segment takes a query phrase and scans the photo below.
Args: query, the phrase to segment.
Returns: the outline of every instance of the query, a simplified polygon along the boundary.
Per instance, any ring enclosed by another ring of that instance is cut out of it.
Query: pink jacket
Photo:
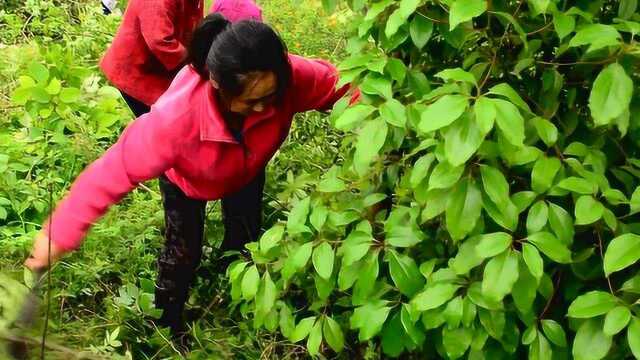
[[[189,66],[182,68],[168,89],[151,108],[150,112],[132,122],[113,146],[82,172],[52,215],[51,240],[63,249],[71,250],[79,246],[91,225],[106,212],[109,207],[120,200],[140,183],[164,174],[190,197],[205,200],[214,200],[236,191],[248,183],[270,160],[287,136],[295,113],[316,109],[328,109],[348,91],[348,85],[336,91],[338,76],[336,68],[328,62],[289,55],[292,72],[292,79],[282,104],[269,107],[262,112],[249,116],[244,123],[242,144],[236,141],[220,114],[213,87]]]
[[[242,20],[252,19],[258,21],[262,21],[262,10],[253,0],[215,0],[210,9],[210,13],[218,12],[224,15],[229,21],[234,22]]]

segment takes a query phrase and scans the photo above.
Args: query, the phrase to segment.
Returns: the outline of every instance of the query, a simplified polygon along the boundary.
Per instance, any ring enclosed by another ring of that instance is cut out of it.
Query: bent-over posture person
[[[156,305],[164,310],[161,320],[177,336],[184,331],[182,315],[188,292],[201,257],[206,201],[224,198],[235,198],[230,207],[223,208],[227,217],[239,217],[241,221],[225,221],[225,227],[238,227],[224,233],[223,250],[241,249],[246,242],[256,240],[259,231],[264,168],[288,135],[294,114],[314,109],[328,109],[348,91],[347,87],[336,89],[338,78],[336,68],[329,63],[288,54],[284,43],[268,25],[254,21],[229,22],[218,13],[206,17],[195,31],[189,52],[189,65],[181,69],[169,88],[151,108],[150,112],[139,117],[127,127],[117,142],[103,156],[87,167],[75,181],[68,195],[60,202],[36,240],[32,254],[25,264],[33,269],[47,267],[48,236],[51,232],[51,255],[54,260],[78,247],[91,225],[112,206],[143,181],[159,177],[165,213],[166,231],[166,246],[159,259],[159,273],[157,282]]]

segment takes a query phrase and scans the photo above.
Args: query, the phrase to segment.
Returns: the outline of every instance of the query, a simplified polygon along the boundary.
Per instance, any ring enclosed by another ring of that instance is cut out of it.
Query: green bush
[[[336,105],[330,122],[344,134],[339,161],[308,187],[289,192],[290,213],[254,243],[248,245],[252,258],[235,262],[228,268],[232,297],[255,326],[277,331],[292,342],[305,341],[309,354],[350,354],[359,358],[411,354],[418,358],[565,358],[588,359],[640,357],[640,274],[636,263],[640,258],[640,205],[638,144],[640,139],[640,102],[637,96],[640,19],[636,0],[512,0],[351,0],[350,38],[346,46],[351,55],[341,63],[342,83],[355,82],[364,95],[359,103],[349,108],[345,99]],[[336,0],[324,0],[327,10],[339,5]]]

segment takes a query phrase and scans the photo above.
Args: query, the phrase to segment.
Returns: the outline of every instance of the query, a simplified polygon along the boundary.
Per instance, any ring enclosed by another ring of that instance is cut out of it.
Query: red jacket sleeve
[[[336,90],[336,85],[339,79],[338,72],[334,65],[324,60],[316,60],[308,59],[291,54],[290,59],[292,67],[293,84],[294,108],[295,112],[302,112],[310,110],[328,110],[351,89],[350,85],[345,85]],[[359,97],[360,92],[356,89],[353,93],[351,99],[351,103],[357,101]]]
[[[45,231],[50,232],[52,241],[62,249],[71,250],[78,248],[92,224],[105,213],[110,206],[118,202],[139,183],[157,177],[172,167],[179,149],[175,146],[178,142],[174,140],[176,131],[172,120],[163,116],[164,111],[155,111],[141,116],[128,126],[118,141],[97,160],[88,166],[75,181],[66,197],[61,201],[45,225]]]
[[[167,70],[173,70],[180,66],[186,57],[186,48],[176,37],[175,22],[177,18],[177,0],[142,0],[142,7],[139,17],[141,32],[144,39],[151,52],[157,57]]]

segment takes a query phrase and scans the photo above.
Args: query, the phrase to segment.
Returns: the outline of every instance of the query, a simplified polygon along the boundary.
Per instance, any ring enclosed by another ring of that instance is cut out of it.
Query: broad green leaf
[[[404,128],[407,119],[404,105],[398,101],[394,99],[389,99],[388,101],[381,105],[379,110],[382,118],[389,124],[397,127]]]
[[[527,217],[526,224],[527,232],[530,234],[536,233],[542,230],[543,227],[547,224],[548,218],[548,214],[549,210],[547,205],[545,201],[540,200],[533,205],[530,209]]]
[[[462,165],[473,156],[483,142],[485,134],[481,130],[468,112],[462,115],[462,118],[446,128],[442,130],[445,142],[445,157],[450,164],[454,166]]]
[[[291,210],[288,217],[287,222],[287,232],[290,234],[296,234],[304,232],[308,232],[309,230],[305,224],[309,213],[310,198],[306,197],[295,204]]]
[[[285,230],[283,225],[276,225],[265,232],[261,237],[259,241],[260,245],[260,249],[262,253],[267,253],[269,250],[278,245],[282,238],[284,234],[284,230]]]
[[[607,292],[601,291],[591,291],[576,298],[571,304],[568,309],[568,316],[575,318],[590,318],[605,314],[615,307],[617,304],[617,298]]]
[[[555,157],[547,157],[543,156],[538,159],[534,165],[531,175],[531,186],[534,191],[541,194],[547,191],[553,183],[556,174],[560,169],[562,165],[559,159]]]
[[[81,94],[80,89],[71,87],[67,88],[62,88],[58,96],[59,96],[60,101],[64,103],[74,103],[78,101],[80,97]]]
[[[454,0],[450,7],[449,12],[449,30],[455,29],[459,24],[464,22],[469,21],[473,18],[479,16],[484,13],[487,9],[487,0]]]
[[[303,319],[296,325],[290,338],[289,339],[292,343],[298,342],[306,338],[309,334],[313,326],[316,321],[316,316],[312,316]]]
[[[400,313],[397,311],[391,320],[386,322],[381,335],[381,344],[384,354],[393,357],[397,357],[404,351],[406,338],[404,329],[400,317]]]
[[[571,263],[571,252],[566,245],[557,239],[553,234],[546,232],[541,232],[527,236],[527,240],[535,246],[552,260],[559,263]]]
[[[446,307],[443,313],[444,319],[445,317],[449,329],[453,329],[459,327],[463,315],[464,307],[463,301],[461,296],[457,296],[448,302]]]
[[[388,252],[389,270],[392,280],[401,293],[409,297],[413,296],[417,292],[424,286],[424,280],[415,262],[411,257],[397,253],[398,252],[392,250]]]
[[[313,227],[319,232],[323,226],[326,222],[329,211],[324,205],[319,205],[314,207],[310,216],[309,215],[309,220]]]
[[[423,343],[425,339],[425,335],[423,331],[419,328],[414,325],[418,319],[418,313],[413,312],[411,306],[407,304],[403,304],[400,313],[401,324],[404,331],[409,337],[414,344],[419,345]]]
[[[263,277],[262,284],[256,297],[256,306],[257,310],[263,314],[268,314],[272,309],[275,304],[277,293],[276,287],[270,276],[268,271],[266,271]]]
[[[575,20],[573,16],[566,15],[565,13],[557,11],[553,16],[553,22],[554,28],[560,40],[564,39],[568,35],[574,31],[575,27]]]
[[[629,322],[631,318],[631,313],[629,309],[625,306],[617,306],[608,312],[605,319],[603,330],[604,334],[608,336],[614,336],[625,328]]]
[[[475,181],[470,179],[460,182],[453,190],[449,197],[446,210],[446,226],[449,233],[454,240],[458,240],[463,238],[473,230],[480,215],[482,207],[482,196]]]
[[[432,172],[429,178],[429,190],[438,189],[446,189],[451,187],[459,180],[463,173],[465,168],[464,166],[453,166],[447,162],[439,162],[435,167]]]
[[[339,168],[335,166],[331,168],[325,174],[322,178],[318,185],[317,190],[321,192],[331,193],[340,192],[346,189],[346,185],[344,181],[338,178],[338,174]]]
[[[503,307],[502,302],[495,302],[490,299],[485,297],[482,293],[482,284],[479,282],[475,282],[471,284],[468,290],[467,295],[472,302],[476,305],[484,309],[493,310],[498,310],[502,311]],[[478,313],[482,314],[482,310]]]
[[[386,140],[388,128],[385,122],[380,119],[376,119],[366,123],[359,133],[354,156],[354,167],[357,173],[362,176],[370,170],[369,165],[378,155],[378,153],[383,146]]]
[[[640,359],[640,319],[636,317],[633,317],[627,329],[627,338],[629,346],[632,352],[636,359]]]
[[[410,36],[414,44],[418,49],[422,49],[430,39],[433,32],[433,23],[420,14],[416,13],[411,22],[409,28]]]
[[[473,268],[480,265],[485,260],[477,253],[476,248],[482,239],[482,236],[474,236],[462,242],[455,257],[449,260],[448,266],[457,274],[462,275],[467,274]]]
[[[560,324],[553,320],[547,319],[541,321],[542,327],[543,330],[548,339],[556,345],[560,347],[566,347],[567,345],[566,335],[564,330]]]
[[[513,286],[511,296],[517,309],[524,314],[528,314],[532,312],[534,302],[537,295],[538,282],[537,278],[532,275],[524,261],[520,260],[519,263],[519,270],[518,279]]]
[[[394,58],[387,59],[386,70],[397,83],[403,83],[407,73],[407,68],[405,64],[400,59]],[[404,113],[404,107],[403,110]]]
[[[529,360],[547,360],[553,358],[553,352],[551,347],[548,341],[542,334],[538,334],[536,338],[531,340],[532,342],[529,348]]]
[[[49,95],[57,95],[61,90],[61,82],[56,77],[52,78],[45,90]]]
[[[505,251],[512,243],[512,237],[508,233],[501,232],[486,234],[480,236],[480,240],[475,249],[478,256],[482,258],[487,258],[495,256]]]
[[[426,204],[421,215],[421,223],[425,222],[432,219],[446,210],[446,205],[448,201],[449,191],[445,189],[435,189],[427,192],[425,200]]]
[[[514,251],[507,251],[493,258],[486,264],[484,271],[482,285],[482,292],[484,296],[494,301],[501,301],[506,295],[510,293],[514,285],[518,278],[519,273],[518,266],[518,257]]]
[[[491,99],[496,111],[496,122],[498,127],[504,135],[508,142],[517,147],[522,147],[525,136],[524,127],[524,119],[515,105],[507,101],[499,99]]]
[[[445,95],[430,105],[422,112],[419,126],[419,130],[424,133],[428,133],[449,125],[459,118],[465,111],[468,105],[468,98],[462,95]]]
[[[489,216],[492,220],[502,227],[511,231],[515,231],[517,227],[518,223],[518,210],[514,204],[508,201],[504,204],[500,206],[496,205],[488,196],[484,195],[482,197],[483,207]]]
[[[532,11],[532,16],[536,16],[540,14],[546,14],[548,9],[551,2],[551,0],[528,0],[528,2]]]
[[[549,121],[540,117],[536,117],[530,120],[533,123],[538,135],[547,146],[549,147],[553,146],[556,142],[558,137],[558,131],[555,125]]]
[[[561,207],[553,203],[549,203],[549,223],[553,231],[559,240],[568,245],[572,244],[574,236],[574,231],[573,220],[570,214],[565,210]]]
[[[637,0],[621,0],[620,3],[618,10],[618,17],[622,19],[628,20],[629,19],[635,14],[637,10],[638,2]]]
[[[501,83],[496,85],[489,89],[488,94],[500,95],[508,99],[510,102],[526,112],[531,113],[531,110],[529,106],[520,96],[509,84],[505,83]]]
[[[298,247],[293,253],[286,261],[282,271],[283,278],[286,280],[290,278],[294,274],[298,271],[305,267],[308,261],[311,256],[313,248],[313,242],[310,241]]]
[[[509,186],[503,174],[498,170],[493,167],[486,165],[481,165],[480,169],[484,190],[492,201],[499,206],[502,206],[509,201]]]
[[[452,298],[460,287],[461,286],[447,283],[436,283],[427,287],[423,292],[419,293],[410,301],[415,310],[420,312],[436,308],[444,304]]]
[[[536,247],[530,244],[522,244],[522,251],[523,259],[529,270],[534,277],[539,281],[542,276],[543,272],[543,260],[538,251]]]
[[[493,104],[489,98],[482,96],[477,99],[474,105],[474,109],[475,119],[479,127],[484,134],[488,133],[493,129],[496,116],[496,110]]]
[[[365,104],[356,104],[349,107],[336,119],[335,126],[337,129],[345,131],[347,130],[351,130],[375,111],[375,109],[373,106]]]
[[[282,304],[280,311],[280,315],[279,324],[282,335],[289,339],[291,339],[293,333],[295,328],[295,320],[292,313],[291,309],[287,304]]]
[[[519,213],[525,210],[532,204],[536,197],[536,194],[532,191],[521,191],[516,193],[511,196],[511,200],[517,208]]]
[[[640,187],[637,187],[632,194],[631,198],[629,202],[630,208],[630,214],[634,214],[638,212],[640,212]]]
[[[572,354],[574,359],[579,360],[598,360],[604,358],[608,353],[612,343],[611,337],[605,335],[602,330],[602,322],[594,319],[586,321],[578,328],[572,348]]]
[[[256,265],[253,265],[246,271],[242,280],[241,286],[243,299],[248,300],[253,299],[258,291],[259,284],[260,280],[259,274]]]
[[[390,80],[377,74],[371,73],[366,76],[364,80],[360,85],[360,90],[367,94],[373,95],[377,95],[381,96],[386,99],[390,99],[393,97],[392,90],[392,85]]]
[[[453,68],[451,69],[446,69],[439,72],[434,75],[434,76],[446,81],[453,80],[453,81],[466,82],[477,86],[477,81],[475,77],[470,73],[460,68]]]
[[[608,125],[615,119],[619,117],[626,111],[628,111],[633,92],[633,82],[621,65],[617,63],[612,63],[600,72],[595,81],[589,99],[589,106],[595,125],[599,126]]]
[[[604,206],[600,202],[596,200],[591,196],[586,195],[581,197],[576,201],[575,210],[575,225],[584,225],[591,224],[597,221],[602,217],[604,210]]]
[[[341,247],[338,252],[338,254],[343,256],[343,265],[350,265],[359,260],[368,252],[372,242],[372,234],[356,230],[351,232],[347,238],[342,243]]]
[[[306,345],[308,351],[310,355],[316,355],[319,353],[320,347],[322,340],[322,321],[318,320],[310,331],[308,336]]]
[[[341,328],[339,324],[331,317],[327,316],[324,320],[323,327],[323,331],[324,337],[328,345],[336,352],[341,352],[344,348],[344,336]]]
[[[394,11],[388,18],[385,30],[385,35],[389,38],[396,34],[401,25],[403,25],[409,17],[409,16],[413,14],[420,3],[420,0],[401,0],[399,8]]]
[[[461,328],[453,329],[443,328],[442,333],[442,339],[443,347],[449,359],[456,359],[462,356],[467,350],[471,344],[473,339],[473,334],[472,329],[460,327]]]
[[[612,25],[598,24],[590,24],[578,29],[576,35],[570,40],[569,45],[571,47],[576,47],[585,45],[589,45],[587,52],[594,51],[609,46],[615,46],[619,44],[620,37],[621,37],[617,30]]]
[[[435,154],[430,153],[421,157],[414,163],[411,171],[410,182],[411,186],[413,189],[417,188],[427,175],[430,168],[432,164],[435,159]]]
[[[627,233],[614,238],[607,247],[604,256],[604,270],[606,275],[622,270],[636,263],[640,258],[640,236],[635,234]]]
[[[49,72],[47,68],[43,64],[32,62],[27,66],[27,71],[30,77],[34,79],[38,82],[42,84],[46,83],[49,78]]]
[[[374,336],[379,333],[390,312],[391,307],[385,306],[385,301],[374,301],[366,304],[355,309],[350,319],[350,327],[353,329],[359,329],[359,341],[365,341],[370,339]]]
[[[324,242],[316,247],[313,252],[312,259],[313,264],[315,269],[319,276],[326,280],[330,278],[333,271],[334,261],[334,251],[330,244],[326,242]]]

